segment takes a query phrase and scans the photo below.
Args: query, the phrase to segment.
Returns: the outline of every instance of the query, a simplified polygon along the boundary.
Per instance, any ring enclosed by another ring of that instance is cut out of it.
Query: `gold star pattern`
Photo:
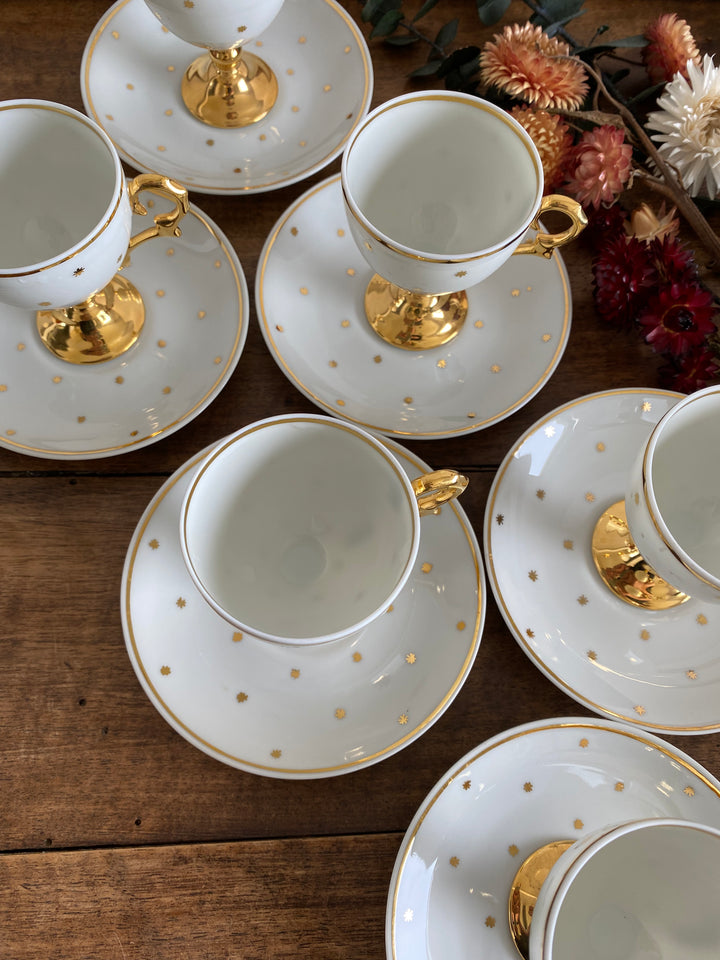
[[[433,568],[433,564],[428,562],[424,562],[421,567],[422,573],[427,574],[431,572]]]
[[[447,363],[445,359],[440,359],[437,363],[437,367],[441,369],[444,369],[447,365]]]
[[[334,712],[335,717],[340,720],[346,718],[346,709],[339,707]]]
[[[606,448],[604,443],[599,441],[596,445],[596,450],[599,452],[604,452]]]
[[[149,545],[150,549],[155,550],[159,549],[159,541],[155,538],[154,538],[149,541]]]
[[[582,820],[578,818],[579,819],[575,819],[573,825],[576,830],[581,830],[584,828],[584,824]]]
[[[487,915],[485,922],[485,926],[489,928],[494,928],[496,923],[496,921],[494,917],[490,915],[488,917]]]
[[[463,270],[460,270],[455,273],[456,278],[457,277],[463,277],[467,275],[467,271]]]
[[[350,326],[350,321],[346,319],[344,319],[341,323],[341,327],[345,329],[349,328]]]
[[[484,327],[484,323],[482,320],[479,320],[475,321],[474,325],[477,329],[481,329]]]
[[[408,714],[404,713],[402,714],[401,714],[397,721],[399,725],[407,725],[409,720]]]
[[[644,630],[641,630],[639,635],[641,640],[645,641],[649,640],[650,636],[650,632],[646,629],[642,629]]]
[[[85,269],[84,267],[79,267],[73,271],[73,276],[75,277],[79,276],[83,274]]]
[[[161,675],[165,676],[170,675],[171,671],[171,670],[170,666],[164,665],[160,668],[160,671]]]
[[[579,742],[579,746],[583,749],[584,749],[588,748],[589,744],[589,740],[586,738],[582,738]]]
[[[545,343],[549,342],[552,338],[550,334],[547,333],[542,335],[542,340]]]
[[[526,629],[526,635],[531,639],[535,638],[535,633],[531,628],[527,628],[529,629]]]
[[[411,665],[415,664],[417,659],[415,654],[411,652],[406,655],[404,659],[407,664]]]
[[[697,674],[695,670],[689,669],[691,670],[686,671],[686,675],[689,679],[693,680],[697,679]]]
[[[574,548],[574,541],[570,539],[565,539],[563,542],[563,546],[565,550],[572,551]]]
[[[233,642],[241,642],[243,639],[244,634],[240,631],[237,631],[233,633],[232,638]]]
[[[703,614],[699,614],[696,619],[696,622],[700,625],[707,625],[708,621],[706,616]]]
[[[300,670],[297,668],[292,668],[290,671],[290,676],[294,679],[296,679],[300,677]]]
[[[356,651],[352,654],[352,660],[357,663],[361,661],[362,659],[362,655],[360,652]]]
[[[623,792],[624,790],[624,783],[620,781],[617,781],[613,789],[617,792]]]
[[[588,604],[589,602],[588,598],[584,595],[582,595],[578,597],[577,601],[580,606],[584,606]]]
[[[688,796],[690,797],[694,797],[695,795],[695,790],[691,785],[690,787],[689,785],[684,788],[683,793]]]
[[[544,500],[546,493],[544,489],[538,489],[536,492],[536,496],[540,501]]]
[[[182,609],[187,605],[187,601],[182,597],[179,597],[176,601],[176,606],[181,609]]]
[[[536,582],[538,579],[538,575],[536,571],[534,570],[530,570],[528,574],[529,579],[533,582]]]
[[[297,236],[298,234],[298,228],[294,226],[290,229],[291,236]]]
[[[247,701],[248,697],[247,693],[243,692],[239,692],[236,697],[236,698],[239,703],[243,703]]]
[[[634,710],[639,716],[643,716],[646,712],[646,708],[644,706],[640,705],[635,705]]]
[[[495,520],[496,518],[496,522],[499,526],[504,524],[504,515],[502,514],[497,514]]]
[[[82,424],[83,423],[86,421],[86,417],[83,415],[81,415],[77,417],[77,422]]]
[[[587,654],[588,658],[592,661],[596,661],[597,659],[597,655],[596,651],[592,650],[589,650]]]
[[[382,361],[382,356],[380,355],[376,355],[373,357],[373,361],[377,364],[381,363]]]
[[[644,401],[641,406],[641,411],[644,412],[650,412],[652,409],[652,404],[648,401]]]
[[[516,288],[511,291],[511,296],[515,298],[520,296],[520,290]]]
[[[282,756],[282,752],[280,749],[276,748],[270,752],[271,757],[274,759],[278,759]]]
[[[524,792],[528,793],[532,792],[533,788],[533,784],[532,783],[528,781],[523,784],[523,788]]]
[[[511,844],[508,848],[508,852],[511,857],[515,857],[517,856],[519,852],[519,848],[515,844]]]
[[[586,502],[591,503],[595,502],[595,495],[591,492],[587,492],[584,498]]]
[[[304,296],[308,295],[308,288],[303,286],[304,287],[300,287],[300,293]]]
[[[553,425],[549,425],[544,428],[544,433],[547,438],[551,438],[556,434],[556,429]]]
[[[409,908],[404,911],[403,916],[403,921],[407,923],[412,921],[414,917],[413,909]]]
[[[498,373],[501,371],[501,366],[498,364],[493,364],[490,368],[490,369],[493,374]]]
[[[462,789],[466,791],[470,789],[471,785],[471,780],[465,780],[462,785]]]
[[[450,856],[449,861],[450,865],[454,868],[458,867],[460,862],[459,858],[456,856]]]

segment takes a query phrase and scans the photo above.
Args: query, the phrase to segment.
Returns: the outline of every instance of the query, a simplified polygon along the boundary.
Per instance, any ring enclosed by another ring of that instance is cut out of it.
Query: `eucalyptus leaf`
[[[380,37],[389,37],[394,31],[403,18],[403,13],[399,10],[390,10],[383,14],[379,21],[375,25],[370,35],[371,38]]]
[[[454,40],[456,36],[459,23],[457,18],[448,22],[440,29],[435,39],[435,44],[442,49]]]
[[[384,14],[391,10],[397,10],[402,4],[402,0],[367,0],[363,7],[361,14],[361,19],[365,22],[370,22],[377,24]]]
[[[385,43],[390,45],[399,47],[412,45],[418,42],[420,38],[416,36],[408,35],[404,36],[389,36],[385,38]]]
[[[437,75],[442,78],[447,77],[454,71],[459,71],[463,65],[478,60],[480,52],[480,48],[476,46],[468,46],[454,51],[442,61]]]
[[[505,14],[509,7],[511,0],[477,0],[478,14],[480,21],[485,25],[491,25],[495,23]]]
[[[420,9],[415,15],[412,19],[413,24],[417,22],[430,12],[437,4],[440,0],[425,0],[425,2]]]
[[[409,75],[411,77],[420,77],[433,76],[437,75],[439,67],[442,63],[442,60],[435,59],[412,71]]]
[[[580,14],[584,4],[584,0],[544,0],[544,2],[538,2],[533,5],[535,12],[535,16],[544,19],[547,24],[567,22]]]

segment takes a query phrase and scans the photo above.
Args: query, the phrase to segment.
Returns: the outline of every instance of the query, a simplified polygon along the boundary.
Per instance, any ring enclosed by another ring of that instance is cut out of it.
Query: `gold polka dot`
[[[408,405],[409,405],[413,403],[413,398],[410,396],[405,396],[403,402]]]
[[[157,346],[161,348],[163,348],[167,346],[167,342],[165,340],[161,339],[157,341]]]
[[[411,652],[406,655],[404,659],[407,664],[412,665],[416,663],[417,658],[415,654]]]
[[[9,429],[7,430],[6,431],[6,435],[9,436],[14,436],[16,432],[14,429]]]
[[[220,269],[222,265],[222,263],[219,259],[214,262],[214,266],[216,269]]]
[[[323,91],[325,92],[329,92],[332,88],[330,84],[325,84],[323,87]]]
[[[166,148],[166,147],[162,145],[160,145],[156,147],[159,152],[165,152]]]
[[[345,328],[349,328],[350,326],[350,321],[346,319],[341,322],[341,327]]]
[[[58,375],[57,375],[52,378],[52,382],[56,384],[58,384],[62,382],[62,377]]]
[[[684,794],[691,797],[695,796],[695,789],[691,786],[686,786],[683,791]]]
[[[173,110],[172,109],[167,109],[165,112],[166,117],[167,116],[171,116],[173,114]]]
[[[586,749],[589,745],[589,740],[586,738],[582,738],[579,742],[579,746],[584,749]]]
[[[578,819],[574,820],[574,821],[573,825],[576,830],[582,830],[584,826],[584,824],[582,820],[578,818]]]
[[[162,388],[162,393],[166,395],[170,394],[172,392],[172,388],[170,386],[166,386]]]
[[[336,368],[338,364],[337,365],[337,361],[333,360],[329,360],[331,361],[328,361],[328,366],[332,368]]]
[[[485,922],[485,926],[489,928],[494,928],[496,923],[496,921],[494,917],[490,915],[486,917]]]
[[[19,344],[18,342],[16,349],[20,352],[24,350],[25,348],[25,344],[21,342]]]
[[[361,653],[356,651],[352,655],[352,660],[357,663],[361,661],[362,659],[362,655]]]
[[[341,238],[345,236],[345,232],[344,229],[341,228],[337,230],[337,236]]]
[[[373,361],[377,364],[381,363],[382,361],[382,356],[380,355],[376,355],[373,357]]]
[[[213,146],[215,143],[214,139],[211,138],[206,140],[206,144],[209,146]]]
[[[172,256],[176,253],[175,252],[174,248],[168,248],[166,252],[166,255],[168,256]]]
[[[428,562],[424,562],[421,567],[422,573],[427,574],[431,572],[433,568],[433,564]]]
[[[238,167],[237,167],[232,171],[237,174],[243,173],[242,172],[242,168]]]
[[[139,431],[138,430],[134,430],[130,432],[130,436],[132,437],[136,437],[138,435]]]
[[[109,114],[106,114],[105,117],[108,120],[112,122],[114,119],[113,115]]]
[[[458,867],[460,863],[460,859],[456,856],[450,856],[449,861],[450,865],[454,868]]]
[[[203,319],[206,315],[206,311],[204,310],[200,310],[197,315],[199,319]]]
[[[474,326],[478,329],[480,329],[484,327],[484,323],[482,320],[479,320],[475,321]]]
[[[294,75],[294,71],[292,68],[288,68],[286,72],[288,76],[289,75],[290,76]]]
[[[5,392],[7,392],[7,385],[3,384],[0,384],[0,393]]]
[[[156,296],[160,297],[158,298],[163,298],[165,295],[165,291],[162,289],[158,289],[156,292]]]
[[[79,423],[83,423],[86,421],[86,417],[83,415],[81,415],[77,417],[77,422]]]
[[[599,441],[596,445],[596,450],[599,452],[604,452],[606,448],[604,443]]]
[[[282,325],[278,324],[277,324],[275,328],[277,332],[284,332],[284,328]]]
[[[174,72],[175,70],[175,66],[173,65],[168,65],[167,67],[167,71],[170,72]]]
[[[307,144],[308,143],[304,140],[302,140],[298,142],[300,147],[305,147]]]
[[[349,45],[344,48],[344,53],[347,54],[351,52],[351,48]]]
[[[493,364],[490,369],[492,373],[499,373],[501,370],[501,366],[498,364]]]
[[[640,631],[640,638],[645,641],[649,640],[650,636],[650,632],[646,629],[644,629]]]
[[[119,34],[118,31],[114,30],[111,34],[114,39],[118,39],[119,38]]]
[[[171,669],[168,665],[163,665],[160,669],[160,671],[161,675],[166,676],[170,674],[171,673]]]
[[[347,275],[351,277],[355,276],[356,272],[354,268],[348,268],[346,271]]]
[[[294,104],[291,108],[292,112],[295,113],[299,112],[299,106],[295,105]]]
[[[625,787],[624,783],[620,781],[617,781],[613,789],[617,792],[623,792]]]
[[[300,287],[300,293],[304,296],[308,295],[308,288],[303,286],[304,287]]]
[[[148,544],[151,550],[155,550],[159,548],[159,541],[155,538],[154,538],[150,540]]]
[[[345,401],[341,399],[338,399],[336,402],[338,406],[343,407],[345,406]]]
[[[299,37],[298,42],[300,44],[305,44],[306,42],[306,37],[303,35]]]
[[[134,90],[134,85],[130,83],[129,83],[127,84],[126,85],[126,89],[130,90]]]
[[[218,356],[215,357],[213,362],[214,362],[215,365],[219,365],[222,361],[222,357],[218,355]]]
[[[300,669],[296,668],[292,668],[290,671],[290,675],[292,679],[297,679],[299,678],[301,673]]]
[[[334,716],[338,719],[344,719],[346,716],[346,709],[339,707],[334,712]]]
[[[233,642],[241,642],[243,639],[243,634],[241,631],[237,631],[233,633],[232,638]]]
[[[461,620],[456,623],[456,628],[459,632],[465,630],[466,626],[466,622],[462,620]]]
[[[266,139],[266,135],[264,134],[260,134],[259,139],[261,141],[265,141]]]
[[[298,234],[298,228],[294,226],[290,229],[291,236],[297,236]]]

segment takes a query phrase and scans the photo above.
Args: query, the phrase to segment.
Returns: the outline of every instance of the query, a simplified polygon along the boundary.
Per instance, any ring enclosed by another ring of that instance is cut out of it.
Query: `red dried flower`
[[[690,60],[700,65],[700,54],[688,24],[685,20],[679,19],[675,13],[661,15],[647,27],[644,36],[649,41],[642,51],[642,57],[650,79],[653,83],[665,83],[671,81],[678,71],[688,80],[687,63]]]
[[[611,240],[624,235],[625,211],[617,203],[609,206],[589,207],[586,211],[588,223],[583,233],[583,239],[590,242],[593,248],[598,249]]]
[[[568,191],[583,204],[589,203],[597,208],[601,202],[610,203],[621,193],[631,176],[632,147],[625,142],[623,130],[611,125],[604,125],[585,132],[575,149],[576,162],[574,171],[567,185]]]
[[[545,108],[564,110],[572,110],[580,107],[588,91],[585,69],[579,61],[569,58],[570,47],[556,37],[549,37],[540,27],[528,23],[506,25],[502,32],[486,43],[480,58],[481,77],[487,85],[497,87],[512,97]]]
[[[667,352],[679,357],[695,346],[699,346],[710,333],[714,332],[716,328],[712,318],[714,311],[713,294],[695,281],[679,281],[663,287],[651,298],[638,318],[638,322],[644,330],[644,338],[656,352]]]
[[[647,244],[634,238],[627,238],[621,233],[613,238],[609,238],[601,247],[592,264],[596,307],[601,317],[607,322],[617,326],[631,326],[645,305],[657,283],[657,269]]]
[[[675,238],[666,237],[651,241],[650,248],[656,262],[660,279],[669,282],[690,282],[696,280],[698,274],[697,265],[691,251]]]
[[[671,357],[669,363],[660,369],[659,374],[661,386],[686,393],[692,393],[707,386],[716,379],[720,373],[718,361],[712,352],[704,343],[689,350],[681,357],[677,358]]]

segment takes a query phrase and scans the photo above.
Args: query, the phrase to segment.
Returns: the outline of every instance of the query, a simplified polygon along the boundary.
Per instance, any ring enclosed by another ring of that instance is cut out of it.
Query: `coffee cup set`
[[[458,500],[468,481],[453,469],[433,470],[393,438],[459,436],[509,416],[541,388],[559,361],[569,333],[569,286],[557,249],[584,229],[582,209],[566,197],[544,195],[540,156],[526,132],[505,112],[481,99],[447,91],[406,94],[369,111],[373,74],[363,36],[335,0],[201,4],[177,0],[118,0],[85,46],[81,78],[87,115],[45,100],[0,103],[0,172],[8,190],[0,282],[6,355],[16,357],[4,385],[3,446],[43,458],[93,458],[144,446],[179,428],[217,397],[239,360],[248,329],[248,294],[242,267],[224,233],[188,200],[188,190],[241,195],[297,183],[342,153],[341,172],[305,192],[272,228],[255,277],[258,322],[279,368],[325,413],[274,417],[249,424],[197,453],[165,482],[143,513],[130,544],[122,577],[121,614],[128,653],[140,683],[160,714],[191,744],[239,770],[285,779],[335,776],[376,763],[417,739],[449,707],[475,662],[485,617],[484,564],[476,536]],[[680,942],[687,957],[717,956],[718,925],[698,894],[706,876],[717,881],[720,781],[655,734],[720,731],[712,695],[720,678],[707,639],[720,590],[720,568],[715,564],[713,467],[720,391],[712,388],[684,399],[664,391],[608,391],[557,409],[523,436],[504,460],[491,490],[484,523],[484,554],[494,595],[511,631],[541,672],[605,720],[566,718],[510,729],[461,759],[430,793],[407,832],[395,865],[387,909],[387,953],[393,960],[435,954],[571,958],[585,944],[599,957],[666,956]],[[539,218],[550,210],[567,215],[568,229],[548,234]],[[126,181],[121,159],[143,172]]]

